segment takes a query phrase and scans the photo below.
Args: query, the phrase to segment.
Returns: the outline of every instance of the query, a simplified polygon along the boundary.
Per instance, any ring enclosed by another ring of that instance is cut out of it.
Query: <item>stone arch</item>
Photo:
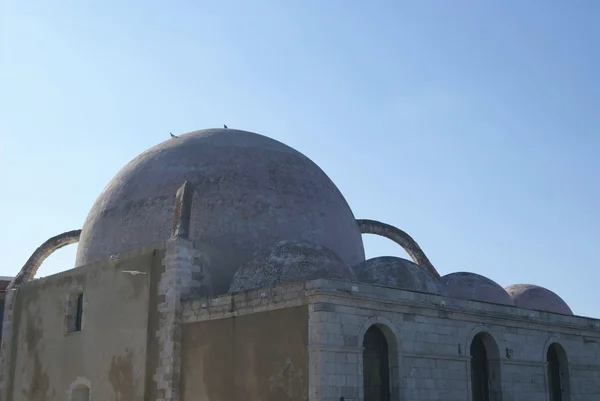
[[[391,340],[393,341],[396,346],[398,351],[402,350],[401,345],[401,340],[399,334],[399,332],[393,322],[387,318],[382,316],[373,316],[368,319],[361,325],[357,334],[359,340],[359,344],[369,328],[374,325],[379,325],[385,328],[384,334],[389,335]]]
[[[9,288],[20,285],[22,283],[32,280],[43,262],[46,259],[55,251],[65,246],[78,242],[81,234],[81,230],[74,230],[60,234],[49,239],[36,249],[27,261],[13,281],[9,286]]]
[[[439,280],[441,276],[433,266],[424,252],[413,238],[405,232],[394,226],[374,220],[358,219],[357,221],[361,234],[372,234],[381,236],[389,239],[401,246],[408,254],[415,263],[429,271],[435,278]]]
[[[564,352],[565,360],[567,356],[565,348],[564,347],[561,343],[560,338],[556,336],[550,336],[546,341],[543,347],[542,354],[540,355],[542,363],[546,361],[547,352],[551,345],[555,344],[559,345],[563,352]]]
[[[91,398],[91,381],[84,377],[79,377],[72,382],[67,392],[67,401],[89,401]]]
[[[499,346],[490,329],[485,326],[481,325],[474,328],[469,335],[465,349],[465,353],[469,359],[468,367],[469,387],[469,392],[471,401],[502,401],[501,374],[501,362]],[[483,346],[483,362],[480,354],[473,355],[474,346]],[[474,381],[484,378],[485,382],[483,388],[478,388]],[[476,398],[477,394],[481,398]],[[479,395],[483,391],[485,392]]]
[[[15,294],[20,284],[28,282],[33,279],[44,260],[57,250],[65,246],[78,242],[81,234],[81,230],[72,230],[50,238],[37,248],[29,258],[17,275],[8,286],[6,290],[4,312],[4,319],[2,323],[2,330],[3,334],[0,349],[0,400],[6,395],[7,387],[5,381],[7,376],[5,373],[8,368],[7,364],[10,359],[10,347],[12,340],[11,336],[12,330],[12,316]]]
[[[465,344],[465,355],[470,357],[470,346],[473,340],[478,334],[483,333],[487,334],[486,338],[484,342],[486,346],[489,344],[493,351],[497,351],[497,358],[500,359],[500,353],[499,348],[495,339],[496,337],[495,333],[488,326],[484,325],[478,325],[472,329],[466,339]]]
[[[400,399],[400,351],[401,347],[399,333],[394,324],[387,318],[380,316],[375,316],[368,319],[360,328],[358,332],[358,338],[359,346],[363,346],[363,342],[368,331],[374,327],[381,331],[387,343],[388,358],[387,362],[388,366],[390,399],[396,401]],[[365,348],[359,355],[359,401],[365,401],[364,374],[364,354]]]
[[[557,337],[550,337],[544,345],[543,350],[542,361],[547,365],[546,380],[546,385],[550,401],[570,401],[570,371],[567,353],[564,347]]]

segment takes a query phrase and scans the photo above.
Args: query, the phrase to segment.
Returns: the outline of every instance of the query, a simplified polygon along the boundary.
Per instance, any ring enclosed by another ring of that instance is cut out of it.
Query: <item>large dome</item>
[[[209,129],[189,133],[166,141],[146,151],[127,164],[109,183],[94,204],[84,224],[77,252],[76,265],[80,266],[108,258],[112,255],[159,243],[169,238],[176,191],[187,180],[195,186],[196,194],[192,215],[190,238],[201,253],[210,274],[214,294],[227,292],[235,271],[257,251],[282,240],[301,241],[325,246],[335,252],[347,265],[354,265],[365,260],[361,234],[352,212],[340,191],[322,170],[306,156],[279,142],[258,134],[232,129]]]

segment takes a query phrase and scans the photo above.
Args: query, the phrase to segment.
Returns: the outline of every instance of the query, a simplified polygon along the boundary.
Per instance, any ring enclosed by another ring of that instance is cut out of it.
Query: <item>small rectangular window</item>
[[[74,292],[69,294],[67,303],[66,307],[65,322],[66,333],[73,333],[82,331],[83,321],[83,302],[84,296],[83,292]]]
[[[71,401],[89,401],[90,399],[90,389],[86,387],[82,387],[73,390],[71,396]]]
[[[75,331],[81,331],[82,329],[83,306],[83,293],[79,293],[77,297],[76,314],[75,327]]]

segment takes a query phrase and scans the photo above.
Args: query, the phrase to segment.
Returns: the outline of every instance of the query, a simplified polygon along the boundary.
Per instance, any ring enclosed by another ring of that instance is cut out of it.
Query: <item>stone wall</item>
[[[354,401],[362,399],[362,340],[367,329],[374,324],[383,329],[390,348],[392,400],[420,401],[429,400],[462,401],[470,399],[470,344],[475,335],[484,332],[489,342],[486,346],[493,376],[498,380],[497,401],[547,401],[546,352],[550,343],[559,343],[567,353],[570,381],[570,401],[597,401],[600,393],[600,331],[595,320],[578,317],[557,315],[489,304],[457,300],[381,287],[320,280],[310,283],[307,288],[309,303],[309,340],[313,370],[311,378],[311,401],[336,400]]]
[[[556,342],[565,349],[568,360],[570,385],[568,401],[597,401],[600,393],[600,325],[598,320],[581,317],[561,315],[479,302],[467,301],[364,284],[348,283],[330,280],[316,280],[307,282],[289,283],[275,287],[242,292],[209,299],[190,301],[183,304],[183,323],[231,318],[308,304],[309,401],[358,401],[363,399],[362,340],[367,329],[374,324],[381,328],[390,346],[391,400],[416,401],[436,400],[453,401],[471,400],[470,344],[477,333],[486,333],[485,340],[493,378],[497,384],[494,401],[548,401],[546,352],[549,345]]]
[[[193,276],[201,270],[194,262],[198,258],[199,254],[193,247],[191,242],[183,238],[173,238],[167,241],[165,257],[162,263],[163,267],[157,289],[158,303],[156,311],[158,315],[157,328],[154,339],[158,348],[156,370],[153,378],[156,383],[156,390],[154,399],[164,401],[179,401],[181,366],[181,328],[182,301],[193,295],[200,287],[200,282],[195,280]]]
[[[4,308],[5,300],[7,289],[12,279],[13,278],[7,277],[0,277],[0,340],[2,337],[2,329],[4,317]]]

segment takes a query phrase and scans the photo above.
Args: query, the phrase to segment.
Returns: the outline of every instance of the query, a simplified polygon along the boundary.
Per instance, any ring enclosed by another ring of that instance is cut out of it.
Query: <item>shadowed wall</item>
[[[308,308],[303,306],[223,319],[187,324],[183,327],[182,356],[182,401],[230,400],[295,401],[308,400]]]

